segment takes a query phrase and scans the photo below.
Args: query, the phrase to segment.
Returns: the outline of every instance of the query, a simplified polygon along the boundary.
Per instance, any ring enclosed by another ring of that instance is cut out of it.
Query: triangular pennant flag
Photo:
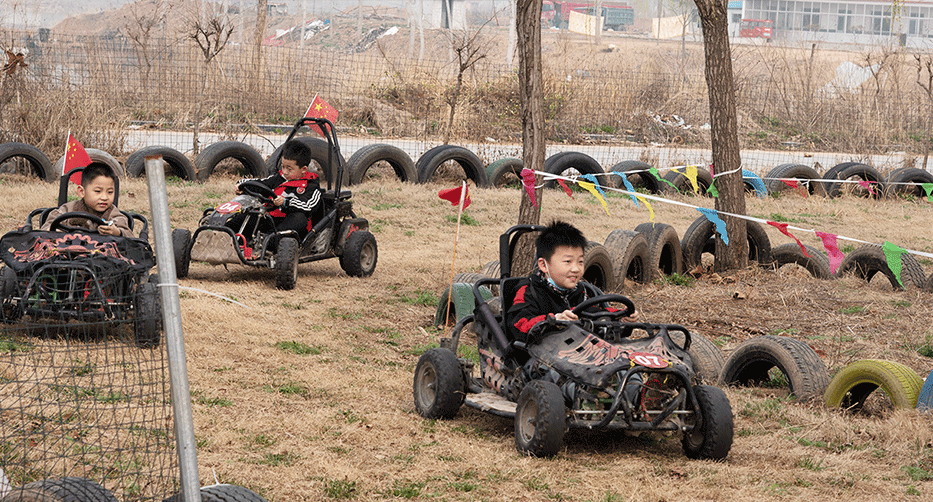
[[[319,95],[315,95],[304,117],[319,118],[324,118],[334,123],[339,115],[339,112],[325,101],[319,96]],[[309,128],[313,130],[322,136],[325,134],[317,124],[309,124]]]
[[[636,205],[636,207],[640,207],[638,200],[632,192],[636,192],[633,186],[624,173],[616,171],[613,171],[613,173],[621,178],[622,182],[625,187],[626,191],[631,192],[628,195]]]
[[[885,256],[889,268],[892,272],[900,285],[904,286],[901,276],[902,266],[902,256],[906,251],[906,250],[887,241],[886,240],[882,246],[882,250]]]
[[[724,243],[728,245],[729,241],[725,223],[719,216],[717,210],[701,207],[695,208],[704,215],[710,222],[714,223],[717,232]]]
[[[814,232],[821,240],[827,253],[829,260],[831,273],[835,275],[837,269],[844,257],[843,253],[837,248],[837,235],[818,231]]]
[[[471,202],[469,195],[468,185],[465,184],[459,187],[448,189],[443,189],[438,192],[438,196],[442,199],[449,201],[453,206],[459,206],[461,199],[461,193],[462,191],[463,205],[462,209],[466,209]]]
[[[800,185],[799,181],[795,179],[780,179],[784,184],[792,188],[794,188],[801,192],[804,197],[808,197],[808,191],[803,189]]]
[[[592,183],[597,191],[605,198],[606,194],[599,183],[595,175],[591,174],[585,174],[580,177],[585,179]]]
[[[535,186],[536,176],[534,171],[528,168],[523,168],[520,173],[524,189],[530,198],[534,207],[538,207],[537,204],[535,194]]]
[[[660,175],[656,167],[651,166],[648,171],[653,175],[660,181],[666,183],[672,187],[676,190],[679,188],[672,182],[666,179]]]
[[[578,181],[577,184],[582,188],[588,191],[597,198],[603,207],[608,216],[609,214],[608,208],[606,200],[602,196],[593,183],[581,181]]]
[[[685,170],[684,175],[691,183],[695,194],[699,194],[699,186],[697,180],[698,173],[697,170],[697,166],[693,165],[688,165]]]
[[[644,203],[647,208],[649,211],[649,220],[650,222],[654,222],[655,216],[655,214],[652,207],[648,201],[644,197],[639,195],[637,199]]]
[[[925,190],[928,202],[933,202],[933,196],[931,196],[931,192],[933,192],[933,183],[923,183],[922,182],[921,187]]]
[[[78,141],[69,133],[67,141],[66,151],[62,174],[63,176],[72,169],[79,167],[86,167],[93,163],[82,144]],[[81,184],[81,171],[70,175],[69,181],[76,184]]]
[[[858,180],[858,184],[863,188],[867,189],[872,196],[875,196],[876,194],[874,190],[871,186],[873,182],[865,180]]]
[[[772,221],[767,221],[767,224],[772,226],[776,228],[783,234],[795,240],[798,245],[803,253],[806,257],[810,258],[810,256],[802,243],[794,236],[787,230],[788,223],[779,223]]]
[[[573,194],[571,190],[563,179],[558,179],[557,181],[567,195],[571,198],[573,198]]]
[[[715,177],[707,189],[707,193],[710,193],[713,198],[718,198],[719,196],[718,190],[715,186]]]

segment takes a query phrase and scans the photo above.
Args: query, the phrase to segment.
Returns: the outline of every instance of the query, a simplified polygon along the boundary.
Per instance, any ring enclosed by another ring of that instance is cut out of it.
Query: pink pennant
[[[557,179],[558,183],[569,197],[573,198],[573,195],[571,190],[567,185],[563,179]]]
[[[844,256],[837,246],[837,235],[818,231],[814,232],[822,241],[828,256],[830,264],[831,273],[835,274],[838,267],[841,263]]]
[[[535,184],[536,178],[535,174],[533,170],[524,167],[520,173],[522,180],[523,185],[526,192],[529,196],[534,206],[538,207],[536,200],[535,193]]]
[[[779,223],[772,221],[767,221],[767,225],[768,224],[776,228],[783,234],[795,240],[798,245],[803,253],[806,257],[810,258],[810,256],[802,243],[794,236],[787,230],[788,223]]]
[[[872,196],[876,196],[876,193],[872,187],[873,186],[871,186],[873,182],[864,180],[858,180],[858,184],[863,188],[867,189]]]

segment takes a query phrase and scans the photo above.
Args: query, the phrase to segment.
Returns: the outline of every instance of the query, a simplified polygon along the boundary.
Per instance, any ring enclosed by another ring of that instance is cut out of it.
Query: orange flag
[[[81,143],[79,142],[69,133],[67,143],[65,158],[62,175],[64,175],[70,170],[77,167],[86,167],[92,163],[90,158]],[[81,180],[81,173],[78,172],[71,175],[69,180],[73,183],[80,184]]]
[[[339,114],[339,112],[325,101],[321,99],[319,95],[315,95],[304,117],[319,118],[324,118],[329,120],[333,123],[335,122]],[[324,136],[323,131],[319,128],[317,124],[311,124],[308,126],[322,136]]]

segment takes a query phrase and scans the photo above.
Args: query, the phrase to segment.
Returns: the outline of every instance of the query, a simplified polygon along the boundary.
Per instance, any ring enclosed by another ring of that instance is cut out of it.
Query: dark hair
[[[558,247],[563,246],[574,248],[585,249],[588,242],[580,230],[566,222],[555,220],[543,230],[536,240],[536,252],[538,257],[549,261]]]
[[[92,164],[84,168],[82,172],[81,183],[82,186],[86,186],[91,182],[98,177],[103,176],[115,181],[115,175],[111,169],[105,164],[93,163]]]
[[[284,144],[282,151],[281,158],[294,161],[301,167],[307,167],[311,161],[311,152],[307,145],[296,139],[292,139]]]

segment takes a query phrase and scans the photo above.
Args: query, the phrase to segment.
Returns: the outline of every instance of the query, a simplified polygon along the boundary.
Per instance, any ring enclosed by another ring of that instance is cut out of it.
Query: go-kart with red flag
[[[292,230],[277,231],[270,212],[274,207],[272,201],[276,196],[272,189],[256,181],[246,181],[239,184],[241,194],[216,207],[205,210],[196,230],[176,229],[172,232],[173,247],[177,276],[182,279],[188,275],[191,261],[204,262],[214,265],[238,264],[274,270],[276,287],[287,290],[293,289],[297,281],[298,264],[332,258],[339,258],[342,269],[350,276],[363,277],[371,275],[375,270],[378,254],[376,239],[369,230],[368,220],[356,216],[352,208],[351,191],[340,189],[345,168],[331,121],[325,118],[303,117],[293,126],[286,143],[307,125],[314,131],[322,131],[328,145],[328,165],[323,169],[327,182],[327,190],[322,193],[320,215],[312,220],[313,226],[303,239]]]

